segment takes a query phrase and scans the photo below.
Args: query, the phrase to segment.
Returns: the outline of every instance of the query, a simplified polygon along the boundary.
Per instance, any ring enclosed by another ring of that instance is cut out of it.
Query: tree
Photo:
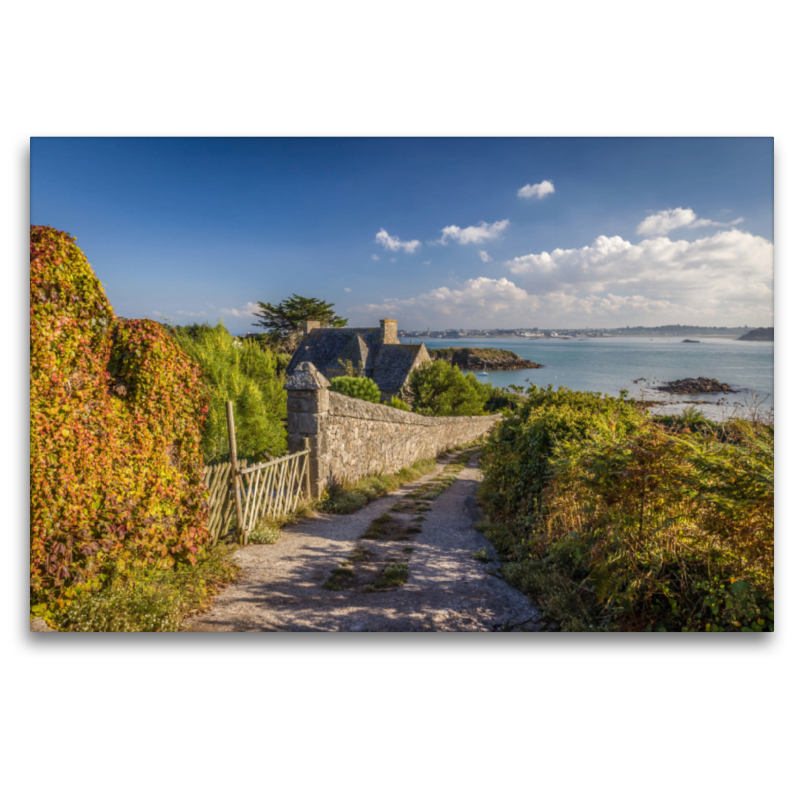
[[[439,360],[423,364],[412,372],[408,383],[403,392],[403,400],[410,403],[415,413],[433,416],[470,416],[485,414],[484,407],[492,392],[491,385],[479,382],[472,373],[465,374],[456,366],[442,360]]]
[[[174,329],[173,336],[185,352],[200,365],[210,397],[207,414],[203,428],[201,446],[206,463],[230,457],[225,402],[229,400],[233,401],[238,457],[259,460],[282,455],[286,449],[286,433],[283,422],[286,418],[286,393],[283,387],[283,377],[277,374],[276,356],[272,351],[263,349],[253,340],[238,341],[231,336],[223,324],[219,323],[216,327],[205,325]]]
[[[266,329],[266,335],[274,345],[287,349],[295,350],[303,322],[315,320],[319,321],[322,327],[344,327],[348,320],[335,315],[332,305],[316,298],[307,298],[294,294],[276,306],[269,303],[258,302],[259,310],[254,314],[260,320],[252,325]]]

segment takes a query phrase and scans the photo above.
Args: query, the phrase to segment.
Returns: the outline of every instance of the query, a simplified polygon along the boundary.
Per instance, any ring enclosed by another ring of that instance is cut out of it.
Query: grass
[[[167,570],[142,570],[115,576],[100,590],[80,597],[51,621],[58,629],[64,631],[130,632],[177,631],[188,614],[204,610],[210,603],[212,597],[238,576],[239,568],[232,560],[233,553],[238,549],[235,545],[219,544],[198,558],[196,565],[182,564]]]
[[[323,589],[331,591],[340,591],[346,588],[355,578],[355,572],[350,566],[342,566],[334,569],[329,577],[323,585]]]
[[[378,475],[367,477],[353,483],[335,484],[328,489],[327,494],[319,503],[319,510],[327,513],[346,514],[353,513],[372,501],[388,494],[401,486],[414,481],[434,470],[436,466],[436,459],[422,459],[392,475]]]
[[[253,531],[248,534],[248,544],[268,545],[273,544],[280,540],[282,533],[280,528],[269,522],[262,520]]]
[[[473,558],[478,561],[482,563],[488,563],[492,560],[486,548],[481,548],[473,553]]]
[[[379,579],[373,583],[366,586],[365,591],[370,592],[379,591],[397,587],[406,583],[408,579],[408,565],[406,561],[387,565]]]
[[[354,550],[348,558],[345,563],[358,563],[368,561],[371,555],[371,551],[366,547],[359,545]]]
[[[375,540],[382,539],[388,535],[388,524],[395,519],[389,514],[384,514],[372,521],[368,529],[358,538]]]

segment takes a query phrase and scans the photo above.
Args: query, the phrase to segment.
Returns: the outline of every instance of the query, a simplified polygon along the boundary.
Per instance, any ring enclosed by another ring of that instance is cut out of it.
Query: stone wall
[[[502,415],[474,417],[427,417],[345,396],[328,390],[328,381],[309,362],[303,362],[287,382],[289,448],[295,452],[307,446],[311,449],[311,473],[312,493],[318,497],[329,483],[351,481],[376,473],[393,473],[421,458],[433,457],[452,447],[468,443],[486,434],[501,419]]]

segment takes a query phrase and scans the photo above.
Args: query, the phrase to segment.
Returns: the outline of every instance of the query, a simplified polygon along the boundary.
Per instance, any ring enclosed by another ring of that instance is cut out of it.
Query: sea
[[[403,343],[424,341],[428,349],[451,347],[483,347],[510,350],[523,358],[544,365],[540,369],[492,371],[478,379],[498,387],[538,385],[558,387],[616,395],[623,389],[636,399],[662,401],[665,405],[654,408],[654,413],[679,413],[693,404],[710,419],[720,420],[733,416],[769,415],[774,406],[774,342],[740,341],[734,338],[697,336],[698,343],[687,343],[680,337],[539,338],[535,339],[488,337],[449,339],[402,339]],[[728,394],[677,395],[656,391],[655,386],[670,381],[697,377],[712,378],[728,384],[736,391]]]

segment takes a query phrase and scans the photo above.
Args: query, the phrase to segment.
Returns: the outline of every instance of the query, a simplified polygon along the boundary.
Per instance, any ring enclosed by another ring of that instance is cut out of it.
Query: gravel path
[[[273,545],[249,545],[235,554],[244,569],[239,581],[223,590],[210,610],[189,620],[187,631],[480,631],[539,630],[539,615],[527,597],[491,573],[498,565],[494,562],[485,565],[472,557],[482,547],[495,556],[490,544],[473,526],[479,515],[475,495],[481,476],[476,452],[451,486],[435,499],[421,524],[421,531],[406,541],[359,541],[374,519],[387,512],[411,491],[436,479],[452,459],[443,459],[433,473],[369,504],[352,515],[320,515],[284,528],[281,540]],[[368,546],[373,558],[393,560],[404,545],[408,567],[408,583],[386,591],[365,592],[362,586],[333,591],[321,588],[330,575],[359,546]],[[413,515],[393,513],[393,518],[411,522]]]

